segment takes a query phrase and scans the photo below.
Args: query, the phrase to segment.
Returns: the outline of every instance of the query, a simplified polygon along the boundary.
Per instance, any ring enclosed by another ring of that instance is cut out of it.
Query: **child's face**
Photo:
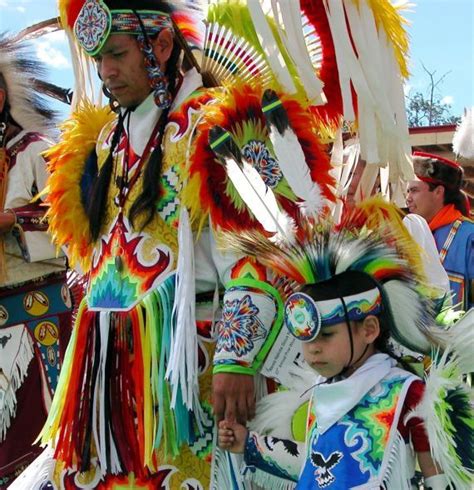
[[[323,327],[315,340],[303,343],[303,353],[306,361],[317,373],[326,378],[330,378],[340,373],[350,362],[354,363],[351,367],[350,372],[354,370],[361,365],[374,350],[373,344],[367,341],[363,325],[359,324],[351,324],[351,328],[353,340],[353,354],[351,362],[351,353],[350,340],[348,328],[345,322],[341,322],[332,326]],[[365,354],[363,355],[365,349],[368,343],[370,344]]]

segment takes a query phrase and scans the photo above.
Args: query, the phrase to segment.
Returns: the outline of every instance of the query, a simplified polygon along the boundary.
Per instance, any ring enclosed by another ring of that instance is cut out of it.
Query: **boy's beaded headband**
[[[348,321],[360,321],[369,315],[377,315],[381,313],[382,309],[382,299],[378,288],[374,288],[357,294],[350,295],[343,298],[337,298],[320,301],[315,301],[312,297],[305,293],[301,292],[294,293],[289,296],[285,304],[285,323],[291,334],[301,341],[307,342],[315,340],[322,328]]]

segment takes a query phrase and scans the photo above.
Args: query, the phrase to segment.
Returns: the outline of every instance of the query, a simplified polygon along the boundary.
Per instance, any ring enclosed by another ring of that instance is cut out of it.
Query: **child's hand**
[[[234,453],[243,453],[248,431],[246,427],[236,422],[230,422],[226,420],[219,421],[218,436],[218,443],[221,448]]]

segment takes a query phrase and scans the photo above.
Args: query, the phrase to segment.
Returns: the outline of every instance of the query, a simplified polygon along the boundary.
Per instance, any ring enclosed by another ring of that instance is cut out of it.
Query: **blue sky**
[[[411,24],[408,29],[411,38],[410,69],[412,75],[406,88],[407,91],[427,91],[429,86],[429,78],[423,69],[422,62],[430,72],[435,72],[435,80],[448,73],[440,85],[438,95],[452,106],[452,113],[456,115],[462,114],[464,107],[474,106],[474,0],[418,0],[410,12],[404,14]],[[56,0],[0,0],[0,31],[16,32],[34,23],[57,15]],[[50,81],[66,87],[72,87],[73,83],[70,63],[68,59],[68,48],[64,37],[60,32],[35,40],[35,47],[38,57],[47,63],[50,69]]]

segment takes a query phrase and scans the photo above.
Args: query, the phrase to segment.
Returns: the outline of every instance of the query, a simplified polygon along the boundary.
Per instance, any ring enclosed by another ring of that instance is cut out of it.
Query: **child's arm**
[[[425,490],[444,490],[449,487],[448,482],[444,474],[442,474],[440,470],[435,463],[432,458],[430,452],[417,452],[417,460],[424,478],[424,486]]]
[[[274,480],[282,481],[290,481],[297,482],[300,471],[304,463],[304,443],[300,443],[290,440],[282,439],[270,436],[262,436],[254,432],[250,432],[242,425],[235,422],[231,422],[224,420],[219,423],[218,434],[218,441],[221,448],[234,453],[243,453],[245,462],[251,474],[258,470],[272,476]]]
[[[412,443],[414,447],[421,472],[424,478],[424,486],[425,490],[444,490],[449,487],[448,481],[440,468],[436,464],[431,455],[429,441],[423,421],[420,418],[414,417],[408,420],[407,425]],[[424,384],[420,381],[415,381],[410,387],[407,396],[406,402],[407,408],[411,409],[419,403],[424,391]]]

